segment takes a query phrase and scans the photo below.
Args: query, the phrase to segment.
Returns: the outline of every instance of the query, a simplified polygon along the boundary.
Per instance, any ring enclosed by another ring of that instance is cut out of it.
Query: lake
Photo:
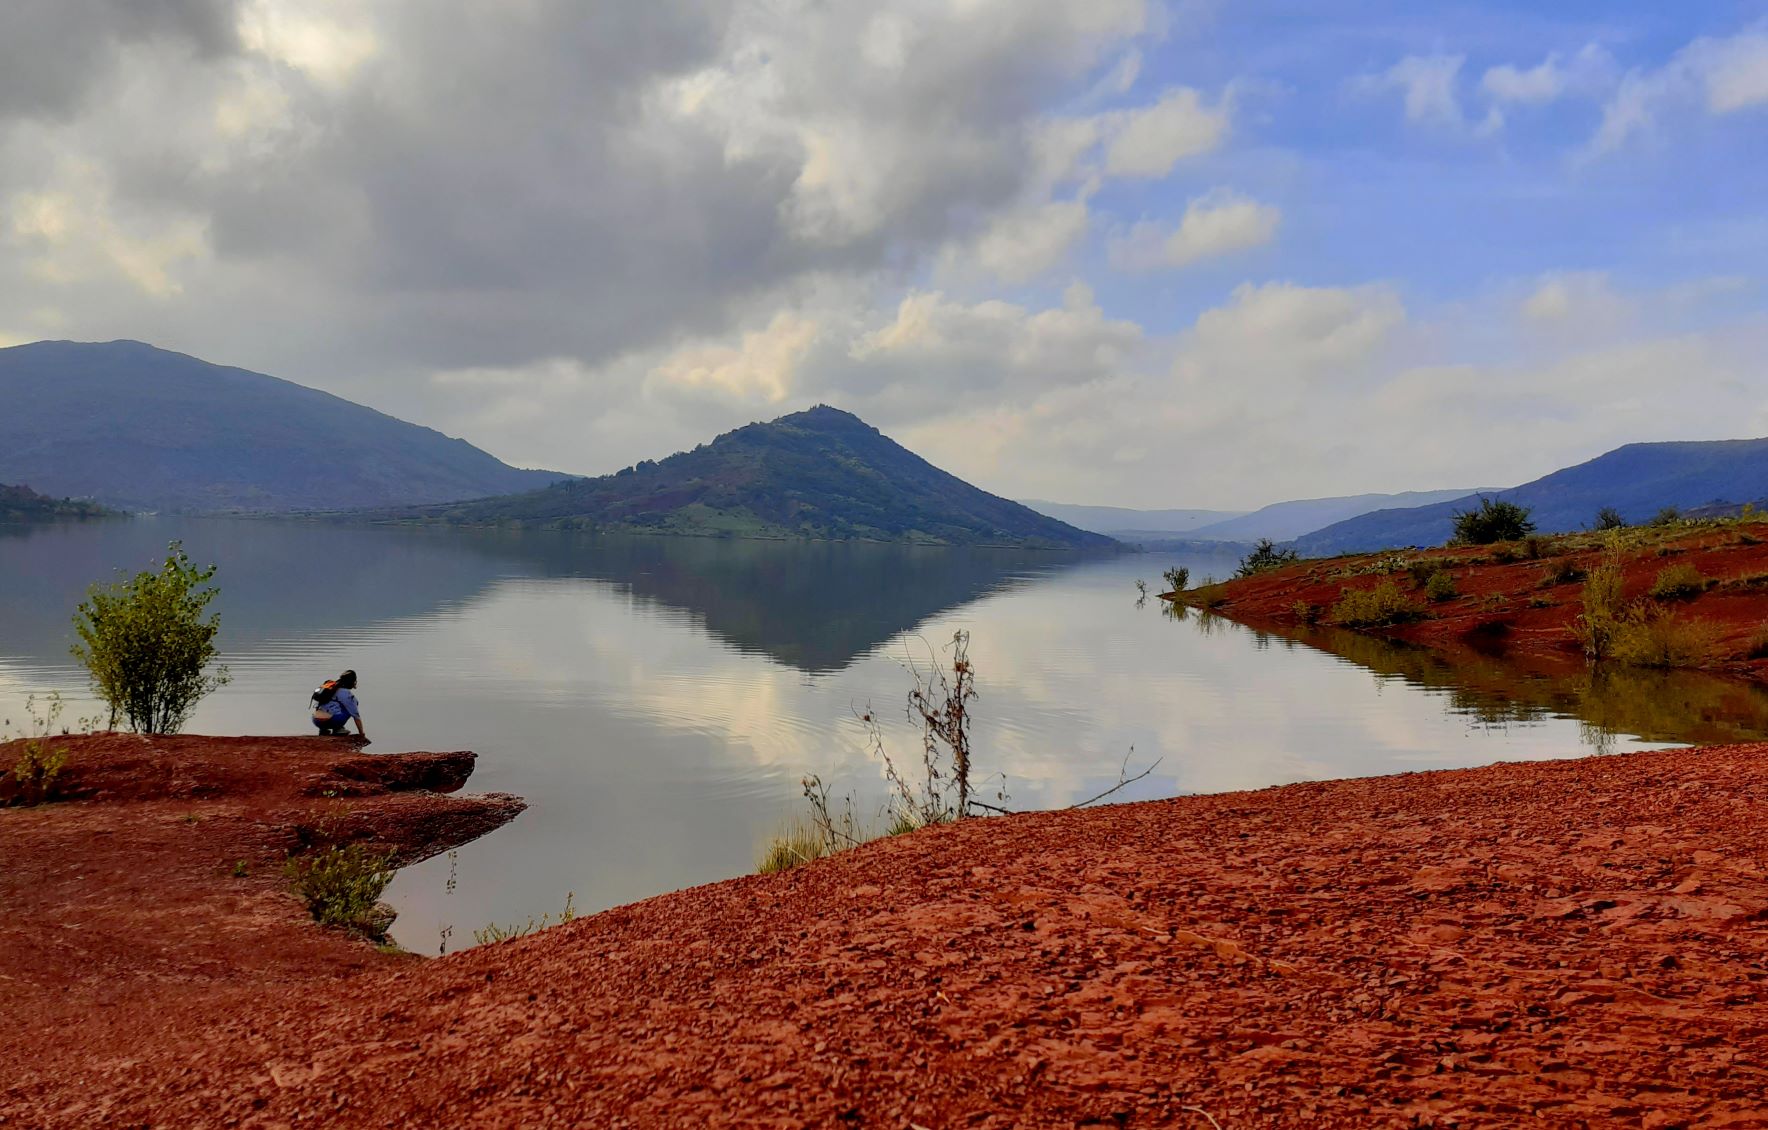
[[[919,763],[918,737],[904,715],[908,662],[941,658],[955,631],[969,631],[977,682],[973,737],[980,794],[1019,810],[1067,805],[1158,763],[1117,800],[1254,788],[1289,782],[1768,735],[1768,695],[1699,676],[1557,681],[1509,675],[1496,659],[1475,667],[1357,637],[1293,641],[1138,601],[1134,581],[1186,563],[1196,578],[1228,575],[1234,560],[703,539],[615,538],[548,532],[346,528],[289,522],[158,518],[68,525],[0,527],[0,716],[21,722],[25,696],[61,691],[69,718],[97,711],[69,654],[71,614],[88,583],[156,564],[174,537],[201,563],[217,562],[223,652],[234,682],[201,704],[188,729],[208,733],[306,733],[306,698],[319,680],[354,667],[375,752],[472,748],[481,758],[470,788],[523,795],[529,811],[487,838],[399,873],[387,896],[400,913],[393,935],[418,953],[470,944],[473,929],[559,911],[569,892],[584,913],[748,871],[769,834],[804,809],[800,779],[817,773],[872,818],[887,794],[855,712],[877,708],[888,746],[906,766]]]

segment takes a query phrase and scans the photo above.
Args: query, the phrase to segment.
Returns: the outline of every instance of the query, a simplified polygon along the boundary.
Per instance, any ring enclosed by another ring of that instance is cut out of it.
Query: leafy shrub
[[[1539,560],[1550,553],[1550,545],[1547,539],[1537,535],[1529,535],[1522,540],[1522,556],[1529,560]]]
[[[1704,665],[1710,657],[1718,635],[1715,627],[1706,621],[1680,618],[1647,600],[1624,601],[1622,586],[1622,559],[1620,542],[1611,537],[1608,551],[1586,581],[1583,594],[1584,610],[1574,628],[1587,657],[1593,662],[1608,662],[1647,667],[1687,667]],[[1707,580],[1689,566],[1678,566],[1661,572],[1652,592],[1666,582],[1666,575],[1685,569],[1692,574],[1696,592],[1704,588]],[[1669,578],[1667,589],[1679,592],[1690,581],[1686,575]]]
[[[1291,564],[1299,560],[1299,553],[1292,547],[1278,548],[1270,538],[1262,538],[1256,544],[1253,550],[1240,560],[1235,574],[1236,578],[1246,578]]]
[[[1169,592],[1182,592],[1187,588],[1190,576],[1188,567],[1181,567],[1168,568],[1163,573],[1163,577],[1167,584]]]
[[[1634,666],[1671,668],[1702,666],[1711,658],[1718,631],[1707,620],[1678,618],[1667,611],[1640,604],[1631,608],[1623,618],[1612,648],[1612,660]]]
[[[1406,566],[1406,571],[1416,587],[1424,587],[1432,577],[1443,570],[1442,564],[1438,560],[1428,559],[1416,559],[1408,562]]]
[[[1344,590],[1331,613],[1332,621],[1345,627],[1368,627],[1390,625],[1420,618],[1423,611],[1413,602],[1391,581],[1383,581],[1371,589]]]
[[[1456,512],[1453,516],[1455,532],[1450,544],[1469,545],[1483,545],[1521,539],[1534,532],[1536,527],[1530,516],[1529,510],[1510,501],[1481,498],[1479,507],[1473,510]]]
[[[1507,544],[1499,544],[1491,553],[1490,560],[1497,564],[1506,564],[1513,563],[1518,560],[1520,556],[1516,549]]]
[[[373,849],[359,843],[330,846],[310,855],[290,858],[284,872],[295,892],[304,899],[313,918],[323,925],[341,927],[375,939],[383,938],[391,919],[378,908],[379,899],[394,876],[391,849]]]
[[[1429,601],[1440,603],[1456,599],[1459,595],[1452,576],[1447,571],[1437,571],[1429,577],[1424,586],[1425,595]]]
[[[1627,524],[1624,518],[1618,510],[1611,506],[1604,506],[1598,511],[1592,528],[1598,531],[1604,531],[1625,528]]]
[[[1291,612],[1300,623],[1311,626],[1317,623],[1321,614],[1321,610],[1318,606],[1304,600],[1297,600],[1291,606]]]
[[[1660,600],[1689,599],[1705,591],[1709,583],[1708,579],[1692,564],[1684,562],[1664,568],[1658,573],[1650,590],[1650,596]]]
[[[1666,527],[1675,525],[1681,521],[1682,515],[1678,508],[1674,506],[1666,506],[1658,511],[1647,524],[1653,527]]]
[[[209,585],[216,568],[197,569],[175,540],[160,571],[143,571],[131,579],[108,586],[93,585],[73,620],[80,641],[70,651],[87,668],[94,691],[108,704],[112,728],[121,716],[138,732],[176,734],[201,698],[230,681],[225,667],[204,674],[217,652],[213,642],[218,629],[218,614],[203,615],[218,591]]]

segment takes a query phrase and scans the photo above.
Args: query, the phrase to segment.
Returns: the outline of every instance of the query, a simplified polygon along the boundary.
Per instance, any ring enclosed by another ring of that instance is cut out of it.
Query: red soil
[[[27,1126],[1210,1126],[1507,1126],[1511,1124],[1768,1127],[1768,744],[1435,772],[966,822],[883,841],[807,867],[669,894],[518,940],[429,961],[385,960],[302,922],[285,897],[226,877],[223,865],[252,836],[248,818],[189,828],[155,803],[76,803],[0,815],[6,907],[0,1110]],[[206,918],[185,909],[206,885],[238,905]],[[125,864],[105,836],[153,840]]]
[[[82,1082],[95,1065],[163,1053],[178,1039],[201,1039],[223,1021],[251,1013],[278,989],[305,997],[367,973],[405,966],[419,959],[382,953],[346,934],[319,929],[287,887],[281,867],[289,853],[323,840],[368,839],[396,850],[399,862],[411,862],[484,833],[519,813],[522,803],[510,797],[437,795],[459,788],[473,769],[473,753],[366,755],[343,739],[158,737],[109,734],[50,740],[70,755],[59,783],[75,799],[31,808],[0,809],[0,1126],[99,1125],[103,1118],[56,1114],[69,1101],[104,1104],[106,1097]],[[17,742],[0,745],[0,765],[10,767],[21,753]]]
[[[1559,668],[1581,667],[1585,662],[1573,629],[1582,608],[1583,581],[1552,583],[1548,574],[1565,564],[1587,573],[1599,564],[1605,552],[1597,538],[1584,538],[1574,552],[1553,552],[1540,559],[1497,560],[1491,547],[1444,548],[1311,560],[1224,584],[1211,591],[1216,612],[1251,626],[1290,632],[1305,627],[1302,606],[1329,623],[1331,609],[1347,590],[1368,590],[1390,580],[1428,612],[1425,620],[1367,630],[1373,634],[1442,649],[1469,646]],[[1623,562],[1625,600],[1644,598],[1661,570],[1679,564],[1692,565],[1714,583],[1703,595],[1669,605],[1679,618],[1704,620],[1714,628],[1711,669],[1768,683],[1768,660],[1748,657],[1758,632],[1768,625],[1768,522],[1665,535],[1659,542],[1629,552]],[[1431,604],[1407,572],[1367,572],[1384,559],[1444,563],[1459,595],[1452,601]]]

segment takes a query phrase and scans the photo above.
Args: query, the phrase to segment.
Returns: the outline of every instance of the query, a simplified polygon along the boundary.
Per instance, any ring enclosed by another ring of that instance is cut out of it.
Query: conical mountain
[[[696,448],[599,478],[575,480],[525,494],[422,509],[405,515],[466,523],[515,523],[618,531],[736,536],[791,537],[1097,549],[1114,543],[977,488],[927,462],[851,414],[825,405],[736,429]]]

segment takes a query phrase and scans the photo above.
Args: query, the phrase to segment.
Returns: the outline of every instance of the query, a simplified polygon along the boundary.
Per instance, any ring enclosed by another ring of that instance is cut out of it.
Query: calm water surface
[[[568,891],[585,912],[748,871],[766,835],[802,808],[799,779],[816,772],[873,814],[885,795],[853,711],[878,706],[891,747],[912,761],[918,745],[900,709],[910,681],[902,666],[969,630],[981,697],[974,707],[977,762],[1019,809],[1064,805],[1110,786],[1128,756],[1131,773],[1160,761],[1123,799],[1259,787],[1300,780],[1583,754],[1655,743],[1768,735],[1768,700],[1727,684],[1684,681],[1568,686],[1455,667],[1425,654],[1321,638],[1309,645],[1260,635],[1221,620],[1171,617],[1153,600],[1138,608],[1133,582],[1177,561],[1141,555],[1096,559],[1024,552],[467,531],[344,529],[275,522],[160,519],[45,527],[0,527],[0,717],[21,718],[24,696],[58,690],[71,700],[68,716],[93,712],[82,674],[68,657],[70,615],[87,582],[154,565],[174,536],[200,561],[218,561],[224,654],[235,681],[198,708],[192,732],[304,732],[306,696],[321,678],[355,667],[375,752],[468,748],[481,754],[471,789],[519,793],[531,806],[516,822],[469,846],[401,872],[390,890],[399,941],[420,953],[469,943],[474,928],[559,910]],[[1192,576],[1226,575],[1233,561],[1191,559]]]

